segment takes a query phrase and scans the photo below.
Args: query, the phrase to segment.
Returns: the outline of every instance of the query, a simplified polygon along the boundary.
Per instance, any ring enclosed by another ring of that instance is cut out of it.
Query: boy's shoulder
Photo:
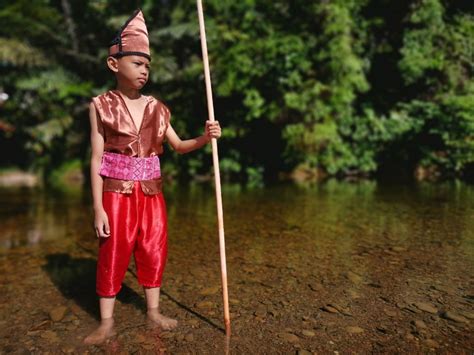
[[[170,111],[167,104],[160,98],[158,98],[152,95],[144,95],[147,99],[148,101],[153,102],[158,106],[160,107],[168,113],[170,113]]]
[[[107,102],[112,103],[114,98],[118,99],[120,98],[120,94],[114,90],[109,90],[107,91],[93,97],[92,98],[93,103],[94,102],[98,101],[103,102]],[[163,109],[168,113],[170,112],[170,111],[167,104],[160,98],[158,98],[153,95],[143,95],[147,100],[150,103],[152,103]]]

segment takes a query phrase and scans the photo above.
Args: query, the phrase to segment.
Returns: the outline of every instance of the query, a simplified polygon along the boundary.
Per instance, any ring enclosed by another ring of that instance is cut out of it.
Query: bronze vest
[[[151,96],[145,96],[147,101],[142,122],[140,128],[136,126],[122,96],[116,90],[112,90],[91,99],[95,106],[104,130],[104,151],[140,157],[148,157],[156,155],[161,155],[163,152],[163,142],[170,118],[170,111],[163,103]],[[133,187],[134,181],[121,180],[105,177],[104,176],[103,191],[112,191],[122,193],[131,193]],[[161,192],[162,184],[162,177],[152,180],[140,181],[141,187],[144,194],[151,195],[156,194]]]

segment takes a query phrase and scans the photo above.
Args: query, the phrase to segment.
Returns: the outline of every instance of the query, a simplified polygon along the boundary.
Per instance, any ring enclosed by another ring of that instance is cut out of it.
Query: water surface
[[[330,181],[314,185],[281,185],[260,189],[248,189],[234,185],[224,185],[223,192],[232,336],[228,343],[223,335],[219,253],[213,188],[207,185],[167,186],[165,191],[169,222],[169,253],[162,291],[161,306],[163,313],[178,319],[179,329],[169,332],[150,329],[145,322],[143,293],[136,281],[132,261],[116,306],[117,335],[100,347],[81,345],[83,337],[97,325],[98,309],[94,290],[97,244],[92,227],[92,214],[89,192],[77,187],[68,191],[49,191],[30,189],[0,189],[0,250],[1,264],[0,323],[1,351],[125,352],[214,353],[350,353],[426,353],[430,348],[442,353],[471,353],[474,348],[474,338],[472,334],[474,291],[474,187],[456,182],[440,184],[386,185],[373,181],[353,183]]]

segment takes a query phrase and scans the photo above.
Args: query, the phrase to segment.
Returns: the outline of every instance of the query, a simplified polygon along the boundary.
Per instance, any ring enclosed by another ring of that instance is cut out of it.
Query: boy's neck
[[[137,99],[141,97],[140,91],[136,89],[124,86],[119,83],[117,83],[117,85],[116,90],[120,92],[123,95],[130,99]]]

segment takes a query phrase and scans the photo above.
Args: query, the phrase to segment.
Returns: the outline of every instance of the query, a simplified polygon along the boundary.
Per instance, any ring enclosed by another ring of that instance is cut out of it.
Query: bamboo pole
[[[222,286],[224,310],[224,314],[225,334],[229,337],[231,332],[228,296],[225,245],[223,213],[221,190],[220,175],[218,153],[217,141],[214,137],[211,142],[212,146],[213,161],[217,208],[219,242],[221,269]],[[212,92],[210,73],[204,20],[203,9],[201,0],[197,0],[197,5],[199,21],[201,45],[204,67],[207,101],[209,117],[209,121],[214,121],[214,110]]]

